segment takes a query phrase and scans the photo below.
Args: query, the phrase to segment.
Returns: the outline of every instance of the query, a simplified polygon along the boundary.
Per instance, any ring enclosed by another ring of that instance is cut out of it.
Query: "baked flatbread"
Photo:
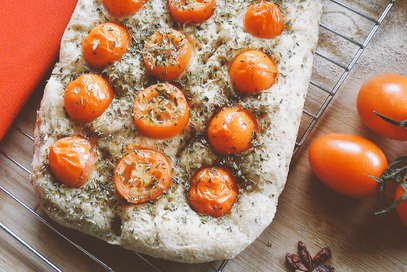
[[[242,19],[247,8],[256,1],[231,0],[217,1],[213,16],[197,25],[180,25],[173,20],[167,6],[167,1],[150,0],[140,10],[130,17],[116,18],[108,13],[101,0],[79,0],[62,40],[59,60],[45,89],[36,124],[32,182],[35,190],[47,214],[60,224],[94,236],[137,252],[174,261],[191,263],[233,258],[254,241],[271,222],[275,214],[279,196],[285,185],[312,68],[313,53],[318,37],[318,24],[322,8],[319,0],[285,0],[273,1],[281,9],[285,22],[285,31],[280,35],[270,39],[258,38],[244,31]],[[181,133],[169,139],[156,139],[143,136],[134,124],[133,113],[133,103],[136,96],[141,90],[162,81],[148,74],[141,53],[145,40],[155,32],[166,28],[174,28],[186,35],[192,46],[191,58],[186,69],[174,83],[186,94],[190,108],[190,121]],[[120,160],[137,147],[161,151],[171,162],[172,182],[170,187],[159,199],[141,204],[131,204],[118,196],[114,182],[115,169]],[[196,170],[205,165],[222,165],[232,170],[239,183],[238,197],[231,210],[220,218],[197,213],[190,206],[187,199],[190,178]],[[256,117],[259,129],[251,149],[236,155],[219,155],[213,152],[206,138],[207,124],[216,112],[225,105],[239,106],[250,111]],[[88,72],[103,76],[109,82],[115,94],[112,102],[102,115],[89,123],[81,124],[72,120],[64,108],[64,94],[66,86],[77,77]],[[82,136],[94,144],[96,160],[85,184],[78,188],[70,188],[59,181],[50,168],[48,158],[50,146],[58,140],[68,136]],[[277,81],[272,87],[255,95],[240,95],[234,91],[229,79],[229,67],[238,54],[249,49],[263,51],[273,59],[278,69]],[[96,26],[109,21],[118,22],[127,27],[132,38],[129,50],[117,61],[101,69],[90,69],[83,57],[81,44],[90,31]]]

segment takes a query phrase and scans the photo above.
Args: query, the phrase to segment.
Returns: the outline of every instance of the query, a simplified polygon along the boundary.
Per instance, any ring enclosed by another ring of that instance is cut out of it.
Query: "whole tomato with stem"
[[[374,195],[378,192],[379,187],[379,183],[370,176],[380,176],[388,165],[386,157],[380,149],[373,143],[363,138],[354,135],[339,133],[330,133],[322,136],[316,139],[311,145],[309,152],[309,160],[312,170],[321,181],[333,190],[343,195],[355,198],[362,198]]]
[[[403,224],[407,226],[407,183],[405,182],[407,177],[407,155],[402,155],[395,159],[385,170],[379,177],[372,177],[377,181],[379,185],[379,190],[377,196],[380,211],[375,214],[378,214],[384,213],[392,209],[396,208],[397,213]],[[397,182],[398,184],[395,191],[394,200],[393,204],[386,208],[382,209],[381,201],[381,197],[385,195],[385,191],[389,182]]]
[[[386,137],[397,140],[407,140],[407,120],[407,106],[407,77],[395,74],[381,74],[368,79],[362,86],[359,92],[357,100],[357,108],[359,116],[366,126],[375,132]]]
[[[405,188],[400,184],[399,184],[396,189],[395,194],[395,203],[400,200],[400,202],[396,207],[397,213],[400,219],[405,226],[407,226],[407,197]]]

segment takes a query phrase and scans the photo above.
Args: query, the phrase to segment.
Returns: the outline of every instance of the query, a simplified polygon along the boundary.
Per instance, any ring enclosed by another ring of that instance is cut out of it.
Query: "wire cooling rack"
[[[44,270],[57,271],[69,270],[60,267],[37,249],[31,239],[7,227],[7,223],[12,223],[15,219],[18,224],[24,225],[24,218],[33,217],[35,221],[45,233],[51,232],[57,239],[65,241],[62,247],[71,247],[82,252],[84,257],[90,259],[94,262],[92,267],[97,266],[98,270],[115,271],[110,265],[105,263],[103,256],[95,256],[91,249],[86,249],[77,242],[72,240],[70,232],[48,221],[30,188],[29,177],[31,172],[29,164],[32,157],[26,153],[31,154],[34,139],[28,131],[32,131],[34,126],[28,127],[19,124],[18,119],[0,145],[0,166],[11,170],[5,171],[5,177],[0,178],[0,202],[4,204],[0,208],[0,229],[7,234],[21,247],[26,249],[27,255],[23,259],[31,258],[33,267],[43,267]],[[319,81],[317,76],[311,79],[309,93],[320,98],[317,107],[314,102],[306,104],[294,152],[295,155],[303,144],[353,68],[391,9],[396,0],[387,3],[383,11],[377,19],[355,8],[350,4],[335,0],[326,0],[326,2],[337,5],[341,9],[351,12],[354,16],[359,16],[369,21],[372,25],[371,29],[365,35],[363,41],[360,42],[353,37],[337,29],[335,25],[329,25],[325,23],[320,23],[320,32],[326,32],[325,36],[332,38],[339,39],[354,45],[357,49],[350,57],[349,61],[345,62],[331,54],[319,49],[315,52],[316,58],[315,62],[326,61],[340,69],[339,78],[333,82],[332,86],[327,86]],[[195,271],[223,271],[227,266],[228,260],[201,265],[192,267],[180,267],[176,264],[172,265],[158,265],[156,260],[136,253],[136,260],[137,266],[133,269],[142,271],[178,271],[182,270]],[[21,217],[17,218],[7,216],[2,208],[20,210]],[[31,150],[27,152],[26,148],[21,148],[21,153],[8,151],[10,146],[16,145],[29,146]],[[24,109],[22,115],[31,113],[33,125],[35,121],[35,109]],[[11,193],[18,190],[14,188],[23,186],[27,188],[25,194]],[[12,180],[7,176],[22,177],[19,181]],[[133,254],[128,256],[123,258],[132,258]],[[2,249],[7,251],[7,245]],[[57,248],[55,252],[62,252]],[[316,93],[322,91],[322,95]],[[44,238],[46,244],[48,238]]]

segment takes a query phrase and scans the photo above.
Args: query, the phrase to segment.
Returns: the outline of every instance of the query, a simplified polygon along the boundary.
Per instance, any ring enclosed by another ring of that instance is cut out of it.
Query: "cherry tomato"
[[[50,146],[49,157],[49,164],[53,173],[63,183],[73,188],[77,188],[83,185],[86,181],[91,171],[95,158],[91,143],[85,139],[78,137],[67,137],[59,140]]]
[[[108,12],[114,16],[119,17],[126,17],[131,15],[135,13],[143,7],[143,5],[149,0],[103,0],[103,3]]]
[[[270,2],[261,2],[250,6],[244,16],[244,25],[248,32],[254,36],[264,39],[269,39],[276,36],[280,35],[283,31],[285,26],[283,16],[279,8],[274,4]]]
[[[171,167],[166,157],[159,152],[153,150],[142,149],[136,150],[123,158],[116,167],[114,178],[115,183],[118,193],[130,203],[142,203],[154,200],[161,196],[171,185]]]
[[[236,179],[228,168],[221,167],[206,167],[195,173],[191,180],[191,183],[188,195],[189,204],[196,212],[217,217],[219,217],[229,212],[237,198],[238,191],[238,187],[236,183]]]
[[[241,53],[233,62],[229,71],[231,83],[236,90],[242,93],[246,93],[250,94],[257,93],[270,88],[275,83],[277,75],[277,70],[276,66],[269,56],[262,52],[253,50]]]
[[[113,99],[114,94],[108,82],[101,76],[91,74],[87,74],[81,76],[69,84],[66,89],[64,97],[64,105],[67,112],[71,118],[77,122],[84,124],[92,121],[101,115],[109,106]]]
[[[186,68],[190,59],[191,53],[191,48],[189,42],[185,36],[179,32],[172,29],[165,29],[155,33],[146,40],[142,54],[147,71],[154,76],[160,79],[170,81],[179,77],[180,75]]]
[[[396,140],[407,140],[407,129],[404,127],[396,126],[385,121],[375,114],[374,111],[380,114],[396,121],[402,121],[407,119],[407,78],[403,76],[395,74],[383,74],[372,77],[363,84],[359,92],[357,100],[357,107],[358,113],[363,122],[372,130],[381,135]]]
[[[208,138],[210,145],[215,152],[224,155],[239,153],[248,149],[252,146],[252,138],[253,134],[257,129],[257,122],[251,113],[238,107],[234,108],[227,108],[218,113],[210,122],[208,129]]]
[[[122,55],[127,52],[127,50],[130,44],[130,35],[125,27],[114,23],[105,23],[94,27],[82,43],[83,54],[85,59],[89,65],[95,68],[101,68],[111,64],[116,61],[121,59]]]
[[[216,1],[214,0],[173,0],[169,0],[169,9],[173,18],[181,24],[185,24],[190,25],[197,24],[205,20],[209,19],[212,15],[216,5]]]
[[[167,138],[175,136],[181,132],[187,124],[189,119],[189,107],[186,98],[180,90],[174,86],[166,83],[153,85],[139,93],[134,101],[133,110],[135,124],[142,134],[152,138]]]
[[[399,217],[405,226],[407,226],[407,200],[404,200],[396,207],[397,213]],[[395,201],[399,200],[404,194],[405,192],[404,188],[399,184],[396,189],[395,194]]]
[[[312,169],[318,178],[325,184],[333,190],[344,195],[356,198],[361,198],[374,195],[378,190],[378,182],[369,176],[379,177],[388,166],[386,158],[382,151],[375,145],[371,142],[360,137],[348,134],[333,133],[321,136],[312,143],[309,152],[309,161]]]

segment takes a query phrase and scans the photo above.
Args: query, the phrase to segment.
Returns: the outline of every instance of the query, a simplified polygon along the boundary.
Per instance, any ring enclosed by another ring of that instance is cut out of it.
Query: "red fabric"
[[[4,136],[13,121],[35,88],[56,60],[58,54],[61,37],[74,9],[77,0],[0,0],[0,96],[0,139]]]

